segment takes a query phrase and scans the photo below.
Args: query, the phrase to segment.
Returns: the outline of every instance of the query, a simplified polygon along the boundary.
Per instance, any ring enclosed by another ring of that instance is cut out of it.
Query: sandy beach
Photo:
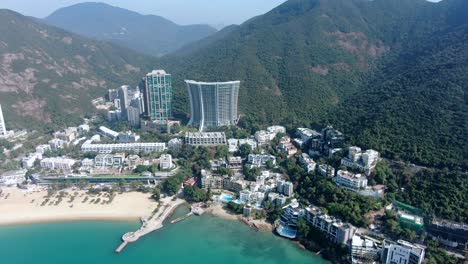
[[[146,194],[134,192],[120,194],[116,194],[112,199],[108,193],[102,193],[94,195],[88,194],[84,191],[72,190],[64,190],[64,193],[57,192],[52,196],[48,198],[48,192],[44,190],[27,191],[16,188],[8,188],[3,190],[0,200],[0,225],[35,223],[45,222],[87,220],[137,220],[141,217],[149,216],[157,206],[157,202],[153,201],[150,194]]]
[[[248,219],[240,215],[236,215],[231,213],[224,208],[221,204],[215,204],[206,210],[206,212],[215,216],[220,217],[231,220],[237,220],[242,222],[258,230],[262,231],[271,232],[274,228],[274,226],[266,221],[265,219],[260,220],[252,219]]]

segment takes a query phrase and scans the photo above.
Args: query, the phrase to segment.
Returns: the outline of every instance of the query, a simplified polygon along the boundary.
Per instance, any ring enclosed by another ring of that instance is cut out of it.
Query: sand
[[[85,191],[69,190],[65,190],[68,194],[62,198],[61,202],[57,204],[59,192],[58,192],[46,202],[47,191],[43,190],[27,191],[16,188],[4,189],[0,199],[0,225],[23,224],[30,223],[55,222],[85,220],[137,220],[151,215],[158,203],[152,200],[150,194],[146,194],[134,192],[120,194],[116,194],[111,203],[107,203],[109,200],[108,194],[102,193],[98,195],[88,195]],[[73,195],[75,197],[73,201],[70,200]],[[99,203],[95,202],[100,199]],[[87,196],[88,198],[84,203]]]
[[[221,217],[225,219],[234,220],[238,220],[250,226],[251,227],[261,231],[270,232],[274,229],[274,226],[266,221],[265,219],[248,219],[240,215],[236,215],[231,213],[224,208],[221,204],[215,204],[206,210],[206,212],[218,217]]]

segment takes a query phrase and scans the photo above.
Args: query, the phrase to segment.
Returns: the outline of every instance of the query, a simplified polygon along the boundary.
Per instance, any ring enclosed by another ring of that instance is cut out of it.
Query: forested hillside
[[[363,88],[342,103],[336,115],[336,122],[351,138],[354,142],[373,148],[377,148],[390,157],[401,158],[423,164],[440,167],[468,166],[468,111],[466,94],[468,90],[468,17],[466,13],[468,6],[467,2],[447,0],[440,6],[436,24],[431,27],[428,35],[420,37],[418,42],[403,43],[401,51],[386,60],[369,78]],[[421,22],[420,27],[430,28]],[[429,21],[432,16],[428,16],[424,21]],[[424,28],[419,28],[418,32],[424,32]]]
[[[137,85],[142,76],[151,69],[154,64],[152,59],[138,54],[130,50],[102,42],[90,40],[54,27],[48,26],[9,10],[0,10],[0,99],[8,128],[50,129],[79,121],[86,114],[95,112],[90,99],[105,95],[107,89],[115,88],[123,84]]]
[[[315,124],[323,125],[332,124],[339,127],[356,143],[378,149],[390,157],[401,157],[421,164],[441,166],[459,166],[465,163],[467,142],[466,89],[466,42],[466,2],[459,0],[447,0],[436,4],[421,0],[290,0],[265,15],[253,19],[238,27],[163,58],[161,65],[174,75],[176,91],[175,104],[177,113],[184,115],[189,112],[187,98],[183,80],[222,81],[237,79],[242,81],[239,104],[242,114],[241,124],[248,128],[255,128],[267,124],[278,123],[292,127]]]

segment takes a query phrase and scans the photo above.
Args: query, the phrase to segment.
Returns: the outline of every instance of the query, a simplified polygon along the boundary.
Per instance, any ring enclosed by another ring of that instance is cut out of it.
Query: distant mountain
[[[391,157],[400,157],[427,165],[448,166],[466,165],[468,145],[468,121],[466,69],[468,65],[467,48],[467,0],[445,0],[439,3],[432,3],[422,0],[290,0],[264,15],[254,18],[239,26],[229,28],[162,58],[162,65],[173,74],[175,86],[183,89],[176,90],[176,112],[189,113],[186,93],[183,84],[183,79],[206,81],[242,80],[239,103],[242,114],[241,124],[256,129],[264,125],[276,123],[284,124],[292,128],[301,125],[322,125],[333,124],[344,131],[353,142],[376,148]]]
[[[154,61],[152,57],[142,55],[126,48],[103,42],[88,39],[39,22],[35,19],[26,17],[9,10],[0,10],[0,102],[9,128],[28,128],[33,129],[58,127],[73,122],[78,122],[80,117],[86,114],[95,112],[89,100],[104,95],[107,89],[115,88],[123,84],[137,85],[144,74],[154,67]]]
[[[208,36],[216,32],[216,29],[207,25],[190,25],[184,26],[178,25],[162,17],[153,15],[144,15],[124,9],[112,6],[102,3],[82,3],[59,9],[44,19],[49,23],[56,26],[85,36],[102,40],[108,40],[138,51],[155,56],[159,56],[175,50],[191,42],[199,40]]]

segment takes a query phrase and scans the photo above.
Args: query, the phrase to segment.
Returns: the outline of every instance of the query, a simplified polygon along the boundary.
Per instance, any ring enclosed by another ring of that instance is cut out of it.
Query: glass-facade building
[[[200,132],[201,131],[208,127],[236,125],[238,118],[238,97],[240,85],[240,81],[222,82],[215,82],[211,83],[186,80],[186,83],[190,99],[191,113],[191,118],[188,125],[199,125]]]
[[[146,116],[150,118],[151,120],[162,123],[166,123],[172,116],[172,102],[173,98],[172,89],[172,79],[170,74],[168,74],[163,70],[155,70],[146,75],[146,82],[144,95]]]

